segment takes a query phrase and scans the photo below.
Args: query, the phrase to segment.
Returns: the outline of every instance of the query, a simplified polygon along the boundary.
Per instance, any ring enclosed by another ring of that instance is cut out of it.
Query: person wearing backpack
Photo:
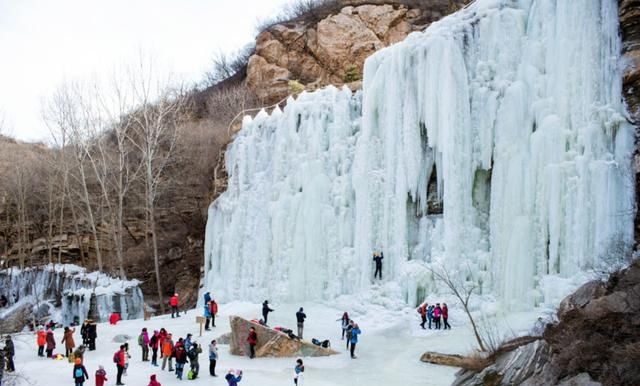
[[[427,329],[425,328],[425,324],[427,321],[427,307],[428,307],[427,303],[425,303],[419,307],[417,311],[420,314],[421,318],[422,321],[420,325],[422,329]]]
[[[197,379],[199,372],[199,354],[202,353],[202,348],[195,342],[191,345],[191,348],[188,352],[188,356],[190,364],[190,374],[192,376],[187,379]]]
[[[303,339],[303,334],[304,322],[306,318],[306,314],[303,312],[303,308],[301,306],[299,310],[296,314],[298,333],[298,335],[299,339]]]
[[[75,381],[75,386],[83,386],[84,381],[89,379],[89,377],[85,367],[82,365],[82,361],[78,358],[75,362],[73,369],[73,377]]]
[[[162,347],[163,359],[161,368],[164,372],[167,360],[169,364],[169,372],[174,371],[172,363],[172,354],[174,347],[171,334],[169,334],[163,339]]]
[[[180,344],[175,350],[175,356],[176,362],[175,371],[177,379],[183,380],[182,379],[184,367],[187,361],[187,353],[184,346]]]
[[[441,329],[441,322],[442,310],[439,303],[436,303],[436,307],[434,309],[433,313],[433,317],[435,325],[435,329]]]
[[[157,357],[159,345],[159,332],[156,330],[154,330],[154,335],[150,338],[149,343],[149,347],[150,347],[152,351],[152,355],[151,364],[154,366],[158,366],[157,361]]]
[[[214,338],[211,342],[211,343],[209,347],[209,367],[210,375],[214,377],[217,377],[216,373],[215,375],[215,370],[218,358],[218,353],[217,342]]]
[[[143,328],[141,333],[138,338],[138,344],[141,346],[142,350],[142,361],[149,361],[148,354],[149,356],[149,344],[150,340],[148,335],[147,328]]]
[[[122,382],[122,376],[124,372],[125,366],[125,358],[126,354],[124,345],[121,345],[119,350],[115,354],[114,352],[113,360],[117,367],[117,380],[116,385],[124,385]]]
[[[103,366],[101,364],[95,374],[95,380],[96,386],[104,386],[105,381],[107,381],[106,375],[106,371],[105,371]]]
[[[434,305],[430,305],[427,310],[428,326],[429,329],[433,329],[432,328],[433,315]]]

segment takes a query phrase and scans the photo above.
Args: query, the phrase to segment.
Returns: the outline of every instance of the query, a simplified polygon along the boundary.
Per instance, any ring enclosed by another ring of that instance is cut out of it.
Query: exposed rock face
[[[256,54],[250,58],[247,71],[247,85],[262,99],[268,103],[276,102],[289,95],[288,80],[295,80],[305,85],[308,90],[331,84],[338,86],[348,84],[353,88],[361,87],[358,81],[361,76],[364,60],[375,51],[402,40],[411,32],[422,30],[432,22],[462,7],[470,0],[431,0],[412,7],[402,4],[408,2],[397,0],[385,1],[342,1],[342,8],[316,22],[304,21],[297,21],[274,25],[260,34],[256,42]]]
[[[230,321],[231,329],[230,350],[232,355],[248,355],[249,351],[249,346],[246,340],[248,336],[250,327],[255,327],[258,337],[258,342],[255,349],[255,353],[256,357],[303,357],[308,356],[312,357],[333,355],[338,353],[333,350],[320,347],[306,341],[289,338],[286,334],[247,320],[237,316],[231,316]]]
[[[619,7],[620,29],[622,34],[623,48],[623,56],[625,67],[623,77],[623,82],[624,94],[631,117],[635,123],[640,123],[640,0],[619,0]]]
[[[541,340],[530,343],[510,352],[498,355],[494,363],[480,371],[463,370],[458,373],[454,386],[483,385],[593,385],[640,385],[640,287],[640,261],[636,261],[631,267],[610,277],[607,283],[589,282],[564,300],[558,312],[559,322],[547,327]]]

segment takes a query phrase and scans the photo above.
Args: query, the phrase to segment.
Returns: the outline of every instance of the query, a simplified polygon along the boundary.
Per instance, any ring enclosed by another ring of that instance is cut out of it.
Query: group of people
[[[355,351],[358,340],[358,336],[362,333],[357,323],[354,322],[349,316],[347,312],[344,312],[342,318],[337,320],[341,322],[342,336],[341,340],[345,340],[346,335],[346,346],[347,350],[350,350],[350,355],[352,359],[356,359]]]
[[[425,302],[420,306],[417,310],[421,317],[421,323],[420,325],[422,329],[426,329],[425,325],[428,320],[428,328],[432,330],[432,322],[435,329],[452,329],[448,322],[448,308],[445,302],[440,307],[440,303],[430,305]]]

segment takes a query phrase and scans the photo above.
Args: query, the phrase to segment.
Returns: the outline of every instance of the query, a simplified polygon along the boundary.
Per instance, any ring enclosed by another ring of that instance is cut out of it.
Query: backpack
[[[144,340],[143,336],[141,333],[138,338],[138,345],[143,346]]]
[[[187,352],[188,359],[189,358],[191,360],[195,360],[196,358],[196,353],[194,349],[192,349]]]
[[[74,372],[74,377],[76,378],[80,378],[84,376],[84,371],[83,373],[82,367],[77,367]]]
[[[321,342],[317,339],[316,338],[312,338],[312,341],[311,339],[312,344],[319,346],[321,346]]]
[[[329,340],[325,340],[321,343],[321,347],[325,348],[329,348],[330,346],[330,342]]]
[[[117,364],[120,362],[119,353],[119,351],[117,351],[113,356],[113,362]]]
[[[188,375],[187,373],[187,378],[188,380],[192,380],[196,378],[195,373],[194,374],[193,370],[189,370]]]

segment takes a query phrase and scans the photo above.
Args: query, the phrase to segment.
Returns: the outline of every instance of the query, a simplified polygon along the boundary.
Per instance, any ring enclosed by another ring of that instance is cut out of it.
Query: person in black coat
[[[266,299],[263,304],[262,311],[263,318],[265,326],[266,324],[267,326],[267,322],[268,314],[269,312],[273,312],[274,310],[269,307],[268,302]]]
[[[382,280],[382,261],[384,257],[382,252],[377,253],[377,252],[373,254],[373,260],[375,261],[375,265],[374,280],[378,275],[380,280],[381,278]]]
[[[13,358],[15,354],[15,347],[10,335],[7,335],[5,342],[5,348],[4,348],[6,360],[6,368],[8,372],[15,372],[15,368]]]
[[[306,318],[306,314],[303,312],[303,308],[301,306],[299,310],[296,314],[297,323],[298,331],[298,337],[303,340],[303,334],[304,322]]]
[[[87,327],[87,337],[88,341],[89,351],[94,351],[96,348],[95,341],[96,343],[97,333],[97,325],[91,320]]]

